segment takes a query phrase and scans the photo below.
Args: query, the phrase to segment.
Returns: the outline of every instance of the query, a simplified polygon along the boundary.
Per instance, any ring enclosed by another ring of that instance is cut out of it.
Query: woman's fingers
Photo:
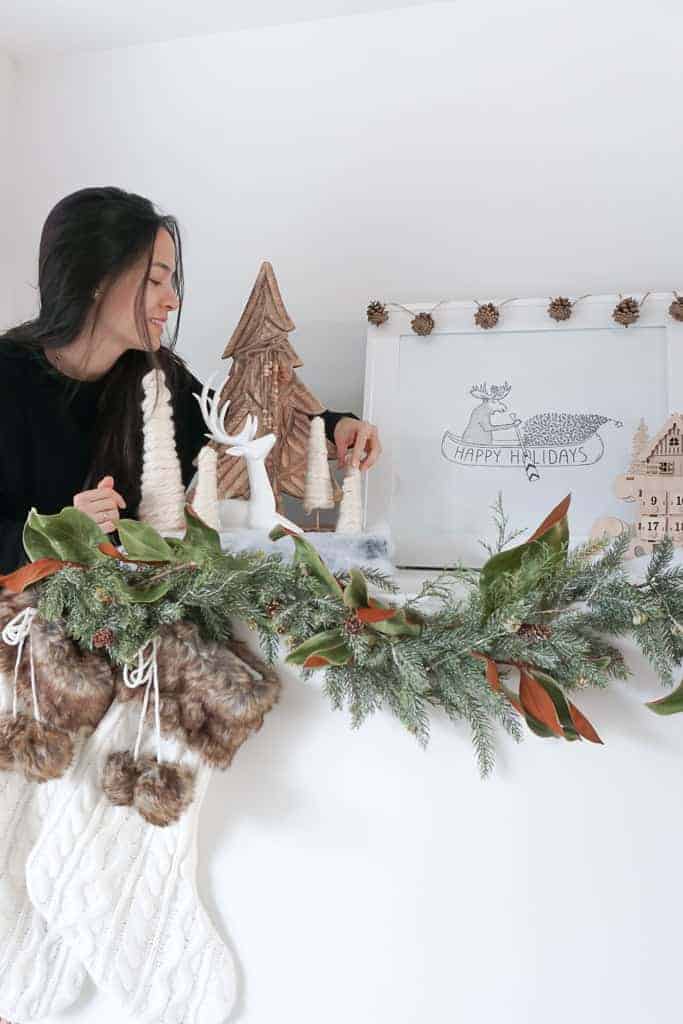
[[[377,429],[374,425],[368,438],[367,451],[367,455],[365,459],[361,464],[362,470],[367,470],[373,466],[377,461],[382,451],[382,447],[378,435]]]
[[[370,425],[362,420],[359,424],[351,458],[351,465],[355,468],[359,468],[363,457],[370,434]]]
[[[112,476],[106,476],[100,481],[95,489],[82,492],[74,496],[73,502],[76,507],[99,525],[103,532],[108,533],[115,532],[119,518],[119,509],[126,508],[126,503],[122,496],[113,489],[114,480]]]
[[[351,464],[355,467],[365,471],[372,467],[377,461],[382,450],[376,426],[363,420],[359,425],[352,456]]]

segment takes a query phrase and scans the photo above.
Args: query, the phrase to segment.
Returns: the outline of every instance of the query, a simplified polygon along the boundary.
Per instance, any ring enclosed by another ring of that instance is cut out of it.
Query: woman
[[[193,460],[204,443],[206,428],[194,395],[202,386],[175,352],[183,297],[182,243],[175,218],[159,214],[148,199],[112,187],[82,189],[62,199],[49,214],[42,231],[39,254],[40,313],[37,318],[9,330],[0,339],[0,572],[10,572],[26,560],[21,541],[23,525],[31,506],[48,515],[73,504],[108,532],[114,532],[121,513],[134,517],[139,503],[142,456],[141,377],[153,366],[163,369],[173,401],[177,448],[186,488],[194,474]],[[381,450],[376,428],[348,413],[324,412],[326,436],[336,444],[340,463],[346,461],[366,469],[373,465]],[[169,313],[178,311],[173,337],[162,345],[163,332]]]

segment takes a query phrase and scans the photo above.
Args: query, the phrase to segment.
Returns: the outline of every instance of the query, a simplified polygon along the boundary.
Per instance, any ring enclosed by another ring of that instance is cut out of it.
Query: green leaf
[[[422,631],[422,626],[416,623],[412,623],[407,620],[404,608],[398,608],[394,616],[390,619],[366,624],[368,629],[378,632],[387,636],[411,636],[415,637],[420,635]]]
[[[150,604],[159,601],[168,591],[171,586],[172,581],[167,578],[151,584],[140,584],[136,586],[128,582],[125,576],[115,576],[112,581],[114,589],[123,602],[130,604]]]
[[[347,653],[347,659],[352,655],[341,630],[337,628],[314,635],[293,649],[286,658],[287,663],[302,665],[310,655],[327,655],[327,652],[344,648]]]
[[[55,549],[47,536],[36,529],[27,522],[24,526],[22,539],[24,548],[31,562],[35,562],[44,558],[49,558],[54,559],[56,555]]]
[[[145,561],[167,562],[173,560],[173,550],[162,536],[149,524],[131,519],[120,519],[118,526],[118,532],[128,557]]]
[[[301,536],[281,526],[276,526],[269,534],[270,539],[277,541],[285,536],[290,536],[295,545],[294,564],[299,564],[305,567],[311,575],[319,581],[330,594],[337,597],[342,597],[343,593],[342,587],[328,568],[313,545]]]
[[[32,559],[35,551],[41,557],[47,557],[47,545],[51,550],[51,557],[87,565],[91,565],[106,558],[98,549],[99,544],[107,541],[107,536],[92,519],[76,508],[70,506],[53,515],[40,515],[34,507],[30,512],[25,527],[25,543],[27,552]],[[43,538],[40,542],[36,534]]]
[[[350,572],[350,582],[344,590],[343,598],[344,604],[348,607],[355,609],[363,607],[368,607],[369,602],[369,598],[366,580],[361,572],[356,568],[352,568]]]
[[[484,619],[488,619],[496,609],[496,600],[493,586],[502,574],[518,572],[525,557],[542,558],[549,549],[565,557],[569,540],[569,530],[567,516],[570,499],[569,494],[546,518],[528,541],[492,556],[481,569],[479,578],[483,607]]]
[[[664,697],[657,700],[645,703],[647,707],[654,712],[660,715],[670,715],[680,713],[683,709],[683,680],[677,688]]]
[[[191,552],[207,555],[221,553],[221,545],[219,533],[201,520],[190,506],[186,504],[185,511],[186,532],[182,542],[184,551],[186,555]]]
[[[536,679],[543,687],[553,703],[563,730],[564,738],[571,741],[580,739],[579,734],[574,725],[571,715],[568,701],[560,687],[550,675],[535,668],[533,674]]]
[[[556,738],[556,737],[552,730],[529,714],[526,712],[525,717],[526,723],[530,730],[538,736],[542,738]]]

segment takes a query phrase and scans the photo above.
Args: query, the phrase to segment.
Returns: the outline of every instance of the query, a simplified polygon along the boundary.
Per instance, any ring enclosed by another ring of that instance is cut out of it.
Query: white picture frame
[[[395,547],[395,562],[399,567],[439,568],[459,562],[479,566],[488,557],[480,541],[491,538],[491,508],[500,492],[512,526],[533,529],[566,493],[571,492],[570,526],[573,544],[587,540],[593,520],[609,515],[632,521],[635,511],[617,497],[613,482],[628,466],[634,433],[642,416],[653,434],[670,413],[683,409],[683,326],[667,313],[673,293],[650,293],[643,303],[637,323],[623,327],[611,315],[621,295],[591,295],[575,303],[570,320],[558,323],[548,316],[549,298],[516,299],[501,305],[499,323],[487,330],[474,325],[475,302],[445,303],[434,310],[435,329],[425,338],[414,334],[409,323],[416,313],[430,310],[435,303],[406,303],[401,309],[391,304],[388,323],[368,327],[363,417],[378,426],[384,454],[367,476],[364,500],[364,526],[388,525]],[[485,382],[489,397],[471,393]],[[529,479],[528,455],[538,478]],[[494,402],[507,408],[491,414]]]

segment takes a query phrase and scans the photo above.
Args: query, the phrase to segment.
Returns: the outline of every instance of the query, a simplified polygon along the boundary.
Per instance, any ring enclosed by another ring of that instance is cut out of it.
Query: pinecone
[[[499,310],[493,303],[490,302],[479,305],[474,317],[475,324],[481,328],[488,329],[495,327],[499,320],[500,315]]]
[[[683,322],[683,297],[678,295],[678,293],[674,293],[675,297],[669,307],[668,312],[673,319],[679,322]]]
[[[352,636],[357,635],[363,631],[363,623],[355,612],[354,612],[345,619],[343,627],[345,633]]]
[[[634,323],[639,319],[640,313],[640,307],[638,301],[632,297],[628,297],[621,300],[615,308],[612,315],[614,320],[626,327]]]
[[[537,623],[533,623],[523,622],[517,630],[519,636],[532,642],[536,641],[549,639],[552,634],[552,630],[550,626]]]
[[[108,627],[102,627],[95,631],[92,638],[93,647],[97,649],[108,648],[113,644],[115,637],[113,630]]]
[[[111,604],[113,599],[102,587],[96,587],[94,592],[94,596],[98,603],[105,605]]]
[[[419,312],[411,322],[411,327],[414,332],[422,337],[431,334],[435,324],[434,320],[430,313],[424,312]]]
[[[389,314],[385,305],[379,301],[376,300],[369,303],[366,310],[368,322],[378,327],[385,323],[389,319]]]
[[[561,296],[551,299],[547,311],[549,316],[557,322],[568,320],[571,316],[572,312],[572,304],[569,298]]]
[[[280,602],[273,600],[267,605],[265,610],[268,616],[272,618],[281,608]]]

